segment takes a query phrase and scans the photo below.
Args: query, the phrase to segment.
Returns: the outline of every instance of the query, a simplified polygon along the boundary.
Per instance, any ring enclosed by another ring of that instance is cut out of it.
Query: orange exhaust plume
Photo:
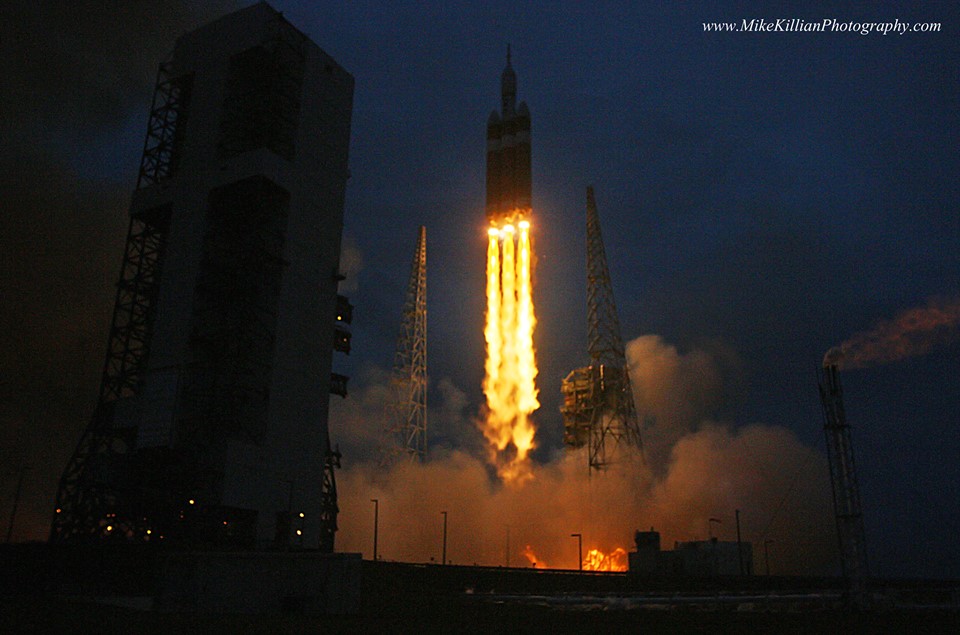
[[[528,456],[535,446],[535,427],[529,416],[540,406],[535,380],[538,374],[532,337],[536,322],[532,296],[531,265],[532,253],[528,221],[521,221],[517,228],[508,224],[501,229],[491,228],[488,233],[487,268],[487,304],[485,328],[486,352],[484,388],[487,416],[480,426],[491,448],[491,460],[496,465],[499,476],[506,482],[523,482],[533,477]]]

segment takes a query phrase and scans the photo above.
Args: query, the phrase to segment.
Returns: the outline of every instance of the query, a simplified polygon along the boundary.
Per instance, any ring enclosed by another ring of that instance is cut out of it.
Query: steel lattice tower
[[[137,531],[143,500],[125,491],[116,472],[129,472],[136,431],[113,424],[117,402],[137,395],[141,390],[149,354],[163,254],[170,223],[171,207],[167,206],[146,210],[134,209],[131,213],[97,404],[90,421],[60,480],[50,540],[61,542],[128,536]],[[138,179],[138,187],[158,183],[175,169],[178,157],[175,144],[180,119],[189,100],[191,86],[189,79],[172,79],[167,64],[162,64],[159,70]]]
[[[642,453],[642,444],[638,419],[633,397],[612,287],[593,190],[587,187],[587,274],[588,350],[591,362],[590,366],[573,371],[563,382],[565,427],[565,443],[574,447],[589,446],[589,468],[600,470],[609,465],[621,449],[634,448]]]
[[[331,395],[346,396],[347,377],[334,373],[334,353],[349,353],[351,306],[338,292],[340,252],[354,81],[348,72],[273,8],[261,1],[182,35],[158,74],[136,186],[130,200],[129,226],[96,408],[60,480],[50,538],[55,543],[137,542],[191,549],[333,549],[337,514],[335,470],[340,454],[330,445],[328,408]]]
[[[839,377],[839,368],[829,352],[823,367],[819,387],[822,405],[836,521],[843,573],[852,602],[859,603],[863,600],[868,571],[864,528],[858,482],[850,433],[850,426],[846,421],[842,388]]]
[[[412,263],[402,315],[402,323],[395,356],[391,383],[394,391],[394,400],[391,406],[388,448],[384,457],[387,461],[401,457],[424,462],[427,455],[427,338],[426,269],[426,228],[420,226],[417,247]]]

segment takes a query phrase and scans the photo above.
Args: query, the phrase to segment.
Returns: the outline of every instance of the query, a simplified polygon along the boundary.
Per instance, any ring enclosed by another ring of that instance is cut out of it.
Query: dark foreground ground
[[[156,562],[151,554],[138,553],[121,561],[122,566],[108,565],[102,553],[70,559],[69,554],[38,548],[37,552],[0,550],[0,635],[24,633],[104,634],[233,633],[646,633],[960,633],[960,582],[886,581],[871,585],[868,609],[857,611],[845,608],[839,580],[828,578],[789,578],[756,576],[712,579],[646,578],[628,575],[389,563],[362,562],[360,611],[352,616],[312,616],[300,614],[296,606],[265,615],[211,614],[151,610],[151,580]]]
[[[162,613],[99,604],[79,598],[4,597],[0,602],[0,633],[120,634],[219,633],[253,634],[260,633],[603,633],[619,631],[626,633],[960,633],[960,618],[956,612],[937,610],[878,609],[858,614],[847,614],[839,610],[790,612],[738,611],[736,606],[711,610],[688,608],[662,609],[580,609],[551,607],[539,604],[511,604],[488,602],[463,596],[436,596],[428,598],[403,598],[402,602],[368,606],[357,616],[312,617],[287,614],[253,616]]]

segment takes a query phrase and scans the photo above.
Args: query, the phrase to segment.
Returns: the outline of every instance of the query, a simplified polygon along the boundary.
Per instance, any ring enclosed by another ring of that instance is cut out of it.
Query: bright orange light
[[[109,532],[110,532],[113,530],[113,526],[111,525],[107,525],[106,527],[106,531]]]
[[[152,534],[152,530],[148,529],[147,528],[146,533],[147,535],[151,535]]]
[[[495,228],[496,227],[492,227],[488,229],[488,236],[494,237],[494,236],[498,237],[500,232],[499,229]]]
[[[191,505],[193,505],[195,504],[195,500],[194,499],[191,499],[187,502]]]
[[[523,556],[524,555],[534,568],[546,569],[550,567],[546,563],[539,559],[533,551],[530,545],[526,545],[525,549],[521,552]]]
[[[528,222],[522,220],[518,237],[514,240],[515,228],[508,223],[498,235],[490,230],[487,254],[487,308],[484,332],[487,352],[483,387],[486,399],[487,415],[482,430],[491,447],[491,457],[501,477],[508,482],[521,482],[532,477],[528,455],[535,446],[535,427],[528,416],[540,406],[535,380],[538,373],[533,345],[533,332],[536,324],[531,289],[531,247]]]
[[[588,571],[607,571],[614,572],[627,570],[627,552],[622,548],[616,548],[608,555],[597,549],[590,549],[583,561],[582,566],[583,570]]]

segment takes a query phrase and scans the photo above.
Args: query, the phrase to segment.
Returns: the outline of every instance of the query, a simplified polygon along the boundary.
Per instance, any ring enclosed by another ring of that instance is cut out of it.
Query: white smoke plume
[[[663,467],[672,447],[683,436],[695,430],[704,419],[709,418],[719,405],[723,384],[720,365],[713,355],[699,349],[681,355],[674,346],[667,344],[657,335],[643,335],[629,342],[626,347],[626,355],[639,419],[644,425],[643,435],[647,458],[656,468]]]
[[[609,553],[618,548],[633,550],[633,531],[653,527],[661,532],[663,549],[672,548],[674,542],[708,538],[709,518],[722,519],[712,532],[723,540],[735,540],[734,509],[740,509],[744,540],[755,543],[758,567],[764,539],[771,539],[771,571],[782,573],[822,572],[836,551],[830,509],[828,472],[824,458],[783,427],[756,424],[735,429],[707,418],[720,399],[722,363],[703,350],[682,354],[655,336],[644,336],[628,344],[634,390],[646,400],[645,412],[658,419],[645,438],[647,446],[663,447],[661,466],[638,464],[590,476],[583,451],[565,453],[550,463],[535,466],[532,480],[508,487],[498,480],[478,444],[475,451],[438,448],[426,465],[403,463],[384,472],[373,463],[347,463],[338,476],[341,510],[337,549],[372,556],[373,498],[380,500],[379,553],[383,559],[417,562],[440,561],[444,510],[448,512],[448,559],[458,564],[530,566],[530,559],[557,568],[577,568],[577,543],[570,533],[582,533],[584,554],[591,548]],[[450,384],[441,394],[452,403],[436,405],[433,426],[463,426],[465,439],[475,434],[475,423],[465,416],[462,393]],[[376,429],[376,422],[358,416],[350,418],[351,435],[364,434],[357,427]],[[332,422],[334,437],[347,431],[337,421]],[[380,394],[374,391],[359,394],[360,400]]]
[[[865,368],[872,365],[888,363],[928,353],[933,348],[956,341],[960,322],[960,297],[948,298],[931,298],[926,306],[912,308],[901,313],[891,320],[881,321],[868,331],[856,334],[839,346],[842,357],[838,364],[845,369]]]

